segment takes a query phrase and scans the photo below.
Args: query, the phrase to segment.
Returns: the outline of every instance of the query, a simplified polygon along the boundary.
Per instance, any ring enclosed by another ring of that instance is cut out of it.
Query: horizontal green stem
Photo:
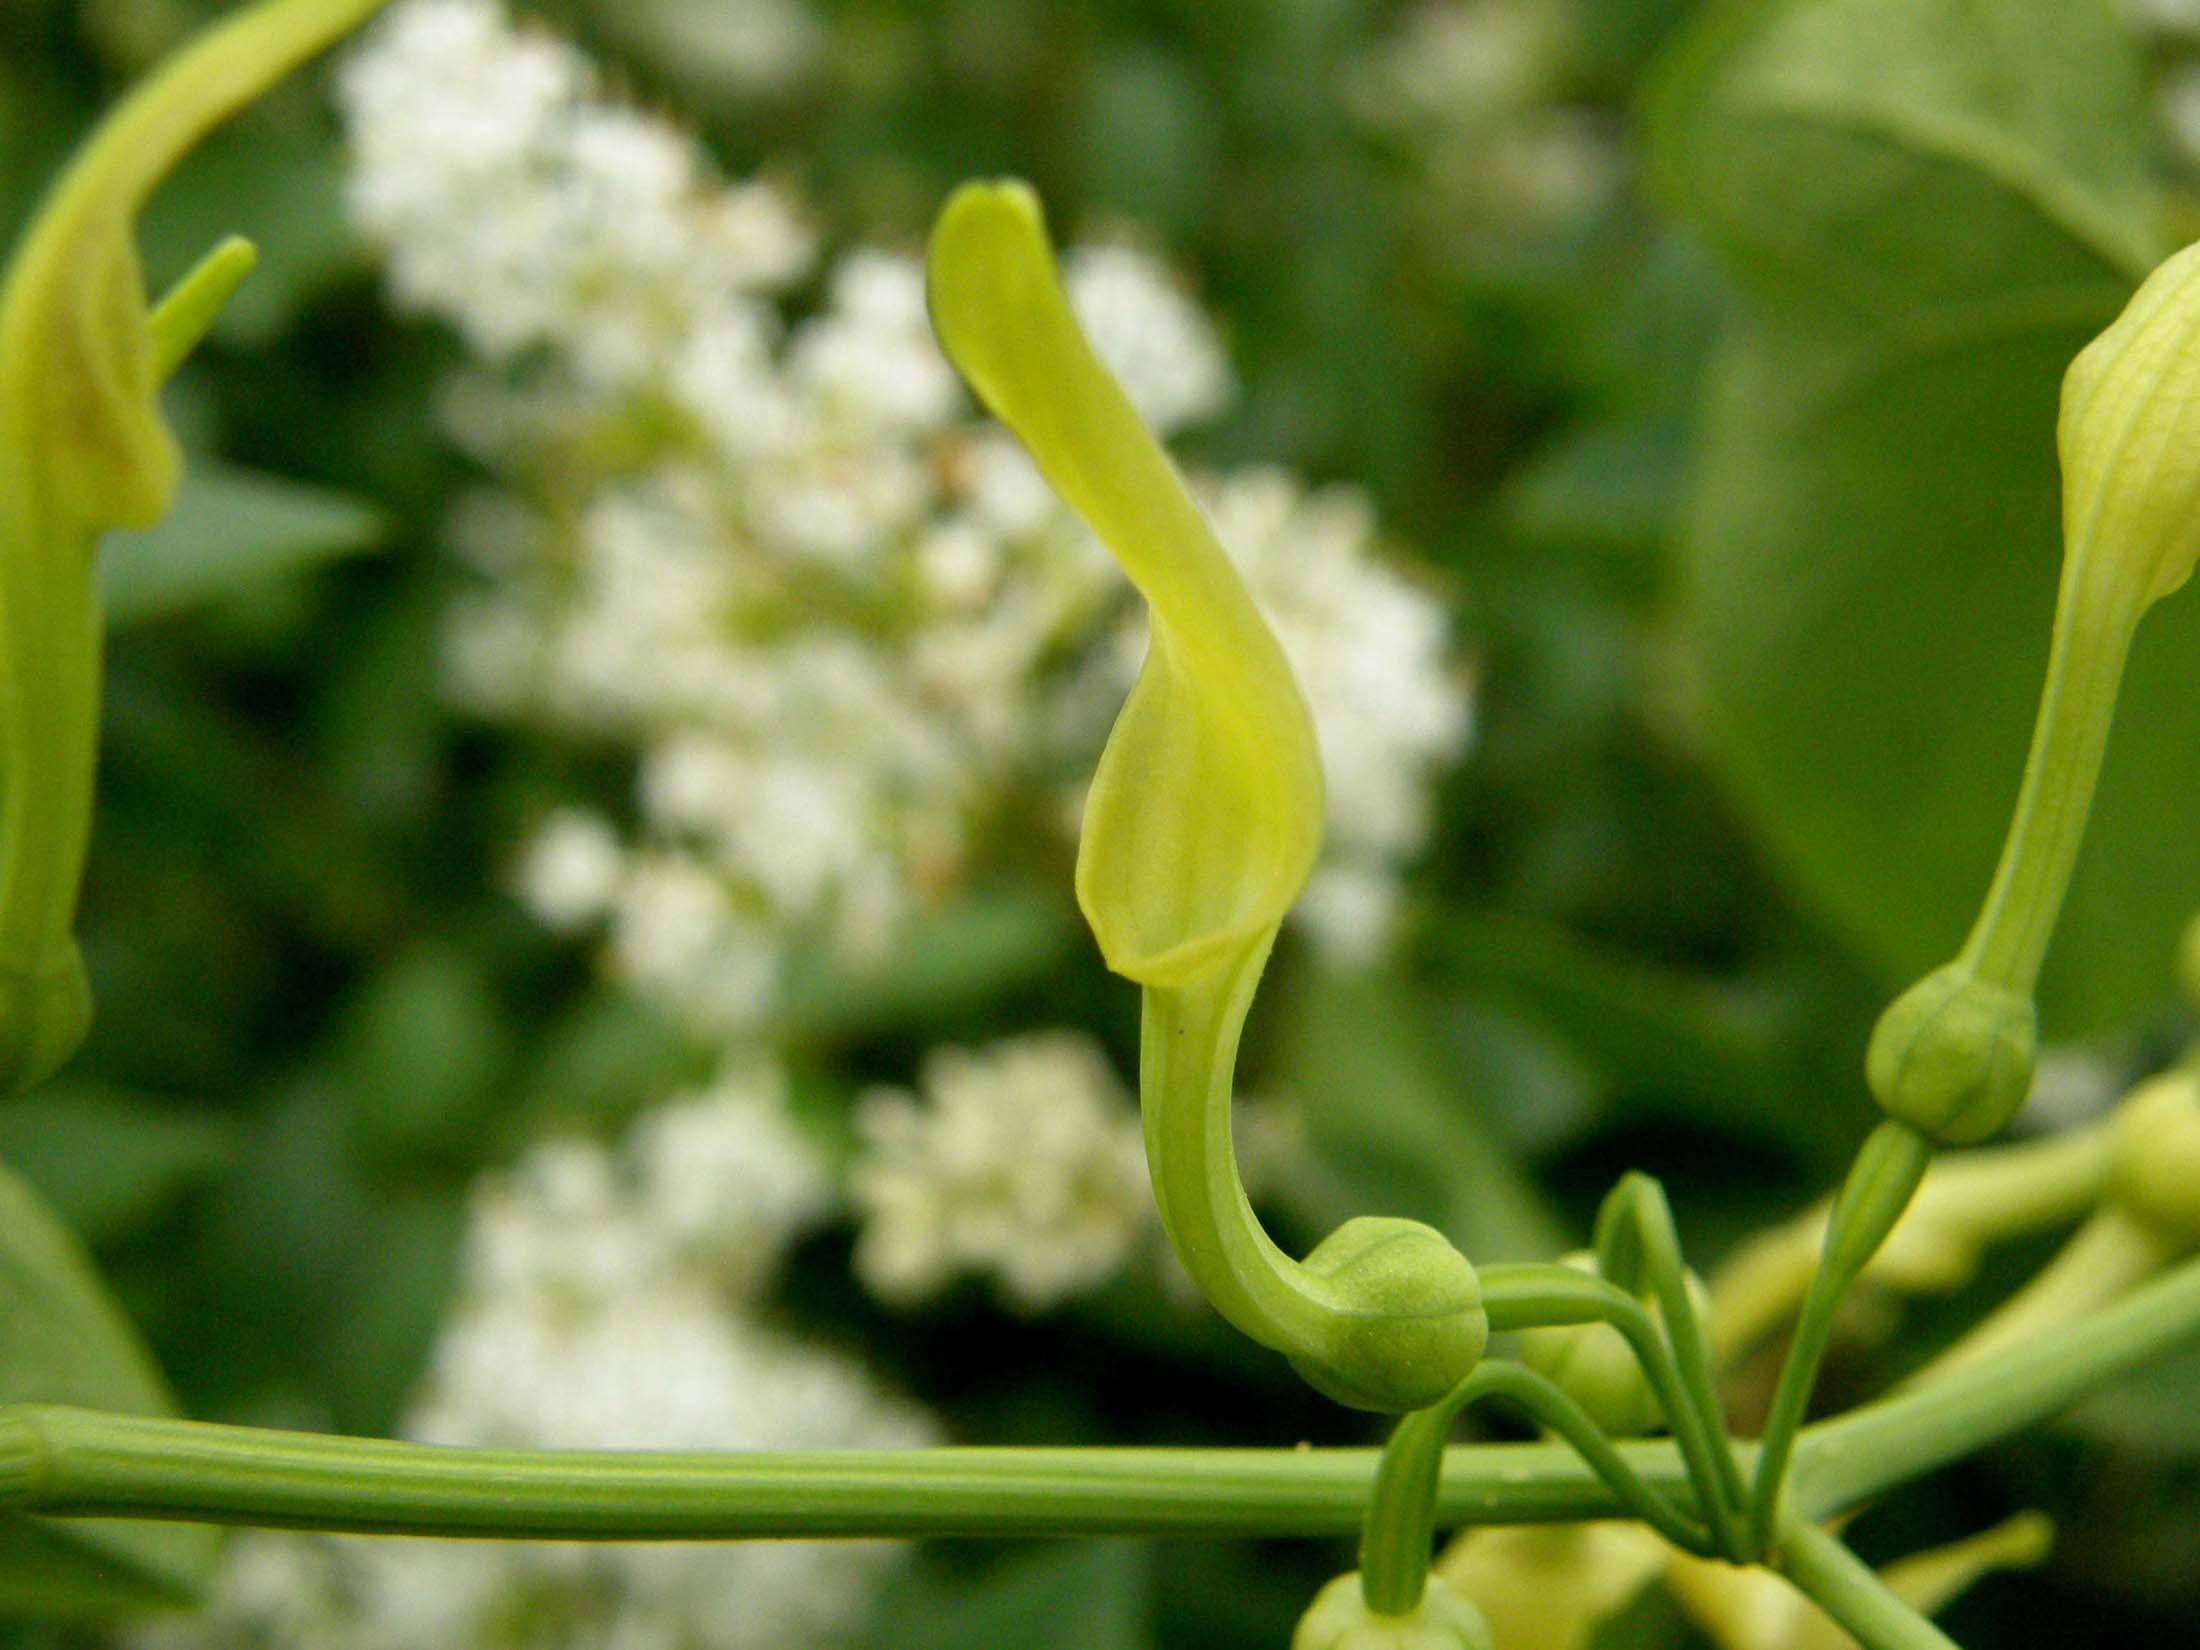
[[[1316,1536],[1356,1532],[1365,1513],[1378,1459],[1375,1449],[959,1449],[698,1454],[484,1451],[113,1415],[53,1405],[0,1409],[0,1509],[373,1533],[582,1540],[1095,1535]],[[1563,1522],[1626,1515],[1626,1510],[1563,1443],[1462,1446],[1447,1451],[1437,1522]],[[1663,1442],[1623,1447],[1633,1470],[1671,1493],[1686,1487],[1678,1455]]]
[[[1378,1460],[1375,1449],[1010,1449],[689,1454],[486,1451],[291,1433],[33,1405],[0,1408],[0,1511],[396,1534],[587,1540],[1086,1535],[1323,1536],[1352,1534],[1365,1514]],[[2200,1260],[2189,1261],[2061,1335],[1993,1356],[1934,1383],[1803,1430],[1794,1456],[1793,1518],[1822,1520],[2057,1413],[2088,1391],[2200,1337]],[[1455,1445],[1445,1453],[1436,1524],[1576,1522],[1625,1515],[1625,1507],[1563,1443]],[[1617,1446],[1632,1469],[1670,1496],[1689,1487],[1677,1448],[1661,1439]]]

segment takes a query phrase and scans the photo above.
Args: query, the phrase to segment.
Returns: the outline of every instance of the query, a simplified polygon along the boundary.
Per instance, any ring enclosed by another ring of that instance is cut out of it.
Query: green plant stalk
[[[1658,1300],[1685,1394],[1693,1401],[1713,1470],[1701,1488],[1710,1523],[1725,1557],[1741,1562],[1749,1556],[1741,1521],[1748,1494],[1731,1450],[1708,1338],[1687,1283],[1687,1270],[1670,1205],[1661,1183],[1641,1173],[1629,1173],[1620,1180],[1600,1210],[1594,1241],[1601,1267],[1632,1295],[1635,1283],[1646,1278]]]
[[[932,1451],[703,1454],[481,1451],[105,1414],[56,1406],[0,1407],[0,1511],[450,1537],[597,1540],[1096,1535],[1335,1536],[1361,1529],[1378,1460],[1375,1450],[953,1449]],[[2010,1349],[1941,1380],[1803,1430],[1793,1455],[1792,1517],[1827,1519],[2060,1412],[2086,1393],[2200,1338],[2200,1260],[2191,1260],[2128,1295],[2067,1334]],[[1625,1515],[1619,1499],[1562,1443],[1454,1446],[1446,1450],[1435,1515],[1437,1525],[1577,1522]],[[1668,1495],[1689,1485],[1678,1448],[1663,1440],[1614,1446],[1633,1471]]]
[[[1776,1561],[1778,1570],[1868,1650],[1959,1650],[1952,1640],[1922,1614],[1898,1596],[1833,1534],[1813,1523],[1795,1522],[1783,1525]]]
[[[135,219],[154,190],[204,136],[295,68],[360,25],[384,0],[269,0],[239,9],[165,62],[102,121],[43,202],[0,280],[0,1095],[36,1085],[74,1054],[91,1021],[91,995],[73,933],[92,814],[101,680],[102,626],[92,562],[99,537],[112,527],[149,527],[167,511],[180,478],[181,458],[157,407],[162,385],[205,334],[254,261],[249,245],[224,241],[156,307],[148,308],[134,237]]]
[[[1725,1455],[1739,1485],[1739,1471],[1732,1464],[1714,1387],[1692,1390],[1688,1375],[1638,1299],[1605,1279],[1566,1266],[1547,1264],[1494,1265],[1481,1270],[1485,1305],[1494,1331],[1589,1323],[1605,1323],[1624,1337],[1655,1394],[1688,1469],[1700,1508],[1724,1552],[1733,1532],[1722,1525],[1718,1507],[1719,1457]]]
[[[1805,1298],[1768,1415],[1756,1467],[1750,1506],[1750,1537],[1754,1554],[1767,1548],[1784,1494],[1789,1463],[1841,1300],[1903,1214],[1931,1163],[1932,1144],[1909,1125],[1892,1120],[1879,1124],[1867,1138],[1835,1202],[1821,1259]]]
[[[491,1451],[286,1432],[33,1405],[0,1409],[0,1509],[68,1516],[131,1517],[356,1533],[568,1540],[986,1537],[1093,1535],[1334,1536],[1360,1531],[1379,1454],[1373,1449],[944,1448],[940,1450],[698,1453]],[[1627,1510],[1564,1443],[1459,1446],[1447,1451],[1436,1516],[1445,1524],[1568,1521],[1626,1516]],[[1634,1472],[1668,1492],[1687,1487],[1677,1452],[1663,1442],[1617,1446]]]
[[[1240,1034],[1272,944],[1272,935],[1248,948],[1231,967],[1182,987],[1145,987],[1142,991],[1140,1079],[1145,1136],[1154,1192],[1164,1231],[1201,1294],[1237,1329],[1273,1351],[1317,1343],[1324,1332],[1322,1307],[1302,1285],[1302,1268],[1270,1239],[1247,1201],[1235,1160],[1232,1138],[1233,1081]]]
[[[2098,1203],[2109,1171],[2107,1129],[2098,1125],[2040,1138],[1946,1154],[1936,1159],[1892,1238],[1914,1223],[1949,1229],[1960,1241],[1981,1249],[2079,1220]],[[1714,1355],[1721,1366],[1732,1362],[1794,1313],[1806,1294],[1824,1244],[1831,1203],[1814,1207],[1789,1222],[1745,1242],[1709,1282]],[[1866,1282],[1878,1275],[1886,1263],[1885,1250],[1866,1267]]]
[[[2177,1257],[2175,1248],[2113,1207],[2106,1207],[2081,1226],[2048,1263],[1992,1313],[1909,1379],[1911,1385],[1936,1381],[1999,1350],[2039,1337],[2060,1335],[2127,1290],[2161,1271]]]
[[[2026,996],[2032,994],[2084,839],[2130,646],[2146,603],[2116,580],[2092,578],[2085,558],[2073,558],[2067,568],[2052,637],[2049,664],[2020,792],[1994,878],[1958,960],[1984,980]]]
[[[1482,1365],[1441,1403],[1403,1418],[1380,1458],[1362,1536],[1359,1567],[1366,1606],[1378,1615],[1406,1616],[1420,1604],[1427,1582],[1446,1435],[1461,1413],[1473,1405],[1497,1398],[1512,1403],[1573,1446],[1593,1472],[1635,1513],[1673,1544],[1704,1557],[1712,1552],[1710,1534],[1634,1471],[1590,1418],[1555,1385],[1522,1366],[1495,1362]]]
[[[2192,1259],[2147,1283],[2059,1335],[2040,1337],[1807,1429],[1797,1449],[1790,1495],[1795,1517],[1813,1521],[1831,1517],[2063,1410],[2094,1389],[2200,1338],[2200,1259]]]

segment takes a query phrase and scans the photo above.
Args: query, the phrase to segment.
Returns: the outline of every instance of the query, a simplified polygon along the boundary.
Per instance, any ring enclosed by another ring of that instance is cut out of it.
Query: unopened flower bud
[[[1866,1060],[1867,1083],[1883,1111],[1941,1145],[1973,1144],[1995,1134],[2023,1104],[2030,1090],[2037,1056],[2036,1013],[2031,998],[1981,979],[1961,962],[1934,971],[1908,990],[1883,1013],[1873,1033]]]
[[[1338,1577],[1323,1588],[1301,1620],[1292,1638],[1292,1650],[1494,1650],[1489,1627],[1473,1604],[1436,1577],[1430,1577],[1419,1604],[1408,1615],[1380,1615],[1367,1606],[1358,1573]]]
[[[2153,1235],[2183,1250],[2200,1249],[2200,1072],[2185,1068],[2162,1075],[2137,1088],[2118,1108],[2111,1129],[2109,1197],[2126,1216]]]
[[[1328,1308],[1326,1337],[1321,1347],[1293,1353],[1292,1364],[1310,1385],[1340,1403],[1384,1413],[1405,1413],[1437,1403],[1475,1367],[1487,1346],[1489,1327],[1477,1271],[1444,1236],[1426,1225],[1402,1218],[1370,1216],[1348,1220],[1319,1244],[1303,1261],[1303,1272]]]
[[[2154,270],[2112,324],[2078,355],[2065,377],[2057,436],[2064,475],[2064,517],[2067,554],[2092,577],[2128,587],[2141,607],[2175,592],[2190,578],[2200,554],[2200,244],[2177,253]]]

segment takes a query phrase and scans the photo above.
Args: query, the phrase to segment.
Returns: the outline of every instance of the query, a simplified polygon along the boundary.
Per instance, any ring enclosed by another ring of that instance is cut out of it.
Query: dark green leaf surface
[[[1399,982],[1376,979],[1322,979],[1310,985],[1293,1007],[1281,1078],[1303,1111],[1312,1141],[1339,1171],[1359,1184],[1382,1212],[1419,1218],[1443,1231],[1477,1261],[1547,1259],[1567,1246],[1563,1225],[1543,1201],[1525,1167],[1447,1068],[1424,1002]]]
[[[376,547],[386,528],[373,508],[329,490],[200,461],[192,465],[169,517],[147,532],[112,535],[102,546],[100,568],[103,598],[110,624],[121,626],[167,617],[271,579]]]
[[[2060,374],[2079,347],[2110,319],[2154,255],[2135,51],[2100,0],[1975,5],[1966,0],[1794,0],[1721,9],[1684,44],[1652,98],[1655,169],[1671,202],[1712,241],[1749,290],[1755,313],[1727,339],[1711,390],[1685,550],[1685,616],[1704,718],[1729,781],[1798,882],[1894,981],[1953,953],[1983,890],[2013,801],[2043,666],[2060,552],[2053,430]],[[2200,834],[2179,825],[2200,770],[2200,679],[2192,674],[2200,606],[2173,603],[2143,634],[2087,857],[2042,991],[2051,1032],[2098,1028],[2161,992],[2176,926],[2200,898]]]
[[[235,1147],[234,1129],[224,1118],[125,1090],[72,1086],[45,1089],[0,1107],[0,1159],[36,1187],[70,1228],[96,1245],[125,1237],[156,1216],[181,1192],[227,1163]]]

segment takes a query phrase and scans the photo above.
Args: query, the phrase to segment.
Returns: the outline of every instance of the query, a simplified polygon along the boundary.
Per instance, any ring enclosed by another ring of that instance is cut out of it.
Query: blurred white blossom
[[[1570,78],[1589,24],[1579,0],[1426,0],[1356,64],[1349,85],[1350,102],[1365,125],[1389,140],[1416,169],[1432,225],[1449,237],[1487,237],[1561,226],[1611,199],[1622,174],[1618,138],[1593,112],[1569,102]]]
[[[883,1392],[859,1365],[762,1323],[755,1302],[788,1243],[828,1208],[824,1167],[787,1121],[773,1073],[749,1068],[646,1119],[618,1154],[579,1140],[543,1145],[476,1192],[459,1298],[440,1335],[426,1381],[402,1431],[420,1442],[511,1448],[781,1449],[914,1447],[935,1441],[933,1425],[914,1407]],[[620,1545],[366,1540],[255,1532],[237,1541],[215,1599],[202,1615],[137,1632],[138,1650],[263,1646],[271,1650],[565,1650],[584,1644],[627,1650],[810,1650],[836,1643],[863,1618],[870,1592],[897,1550],[880,1544],[751,1543]]]
[[[609,967],[709,1038],[739,1039],[763,1023],[790,947],[818,946],[858,971],[885,958],[910,915],[955,897],[1014,821],[1074,818],[1054,798],[1091,767],[1135,660],[1137,602],[1011,441],[975,414],[929,333],[919,260],[895,249],[853,248],[829,263],[816,309],[796,317],[781,295],[815,263],[802,212],[768,185],[727,183],[689,136],[605,97],[595,70],[570,47],[511,23],[493,0],[402,0],[343,71],[356,219],[386,255],[396,301],[453,325],[474,357],[442,393],[444,427],[493,479],[453,512],[451,547],[479,578],[451,612],[446,680],[463,704],[632,754],[637,778],[633,827],[557,809],[516,866],[514,887],[550,927],[601,934]],[[1429,787],[1468,731],[1466,679],[1450,663],[1442,605],[1382,567],[1366,500],[1261,469],[1201,484],[1304,678],[1331,765],[1332,853],[1308,898],[1307,926],[1349,956],[1369,956],[1386,936],[1399,873],[1426,837]],[[1151,255],[1121,240],[1073,248],[1065,263],[1073,299],[1132,400],[1166,434],[1215,415],[1233,392],[1224,350],[1199,306]]]
[[[880,1297],[904,1303],[925,1299],[966,1275],[990,1276],[1009,1305],[1024,1312],[1043,1311],[1112,1277],[1155,1228],[1138,1111],[1095,1043],[1078,1033],[1028,1035],[981,1050],[937,1049],[924,1061],[919,1093],[879,1088],[862,1098],[855,1118],[862,1149],[850,1175],[850,1192],[861,1226],[855,1262],[859,1277]]]

